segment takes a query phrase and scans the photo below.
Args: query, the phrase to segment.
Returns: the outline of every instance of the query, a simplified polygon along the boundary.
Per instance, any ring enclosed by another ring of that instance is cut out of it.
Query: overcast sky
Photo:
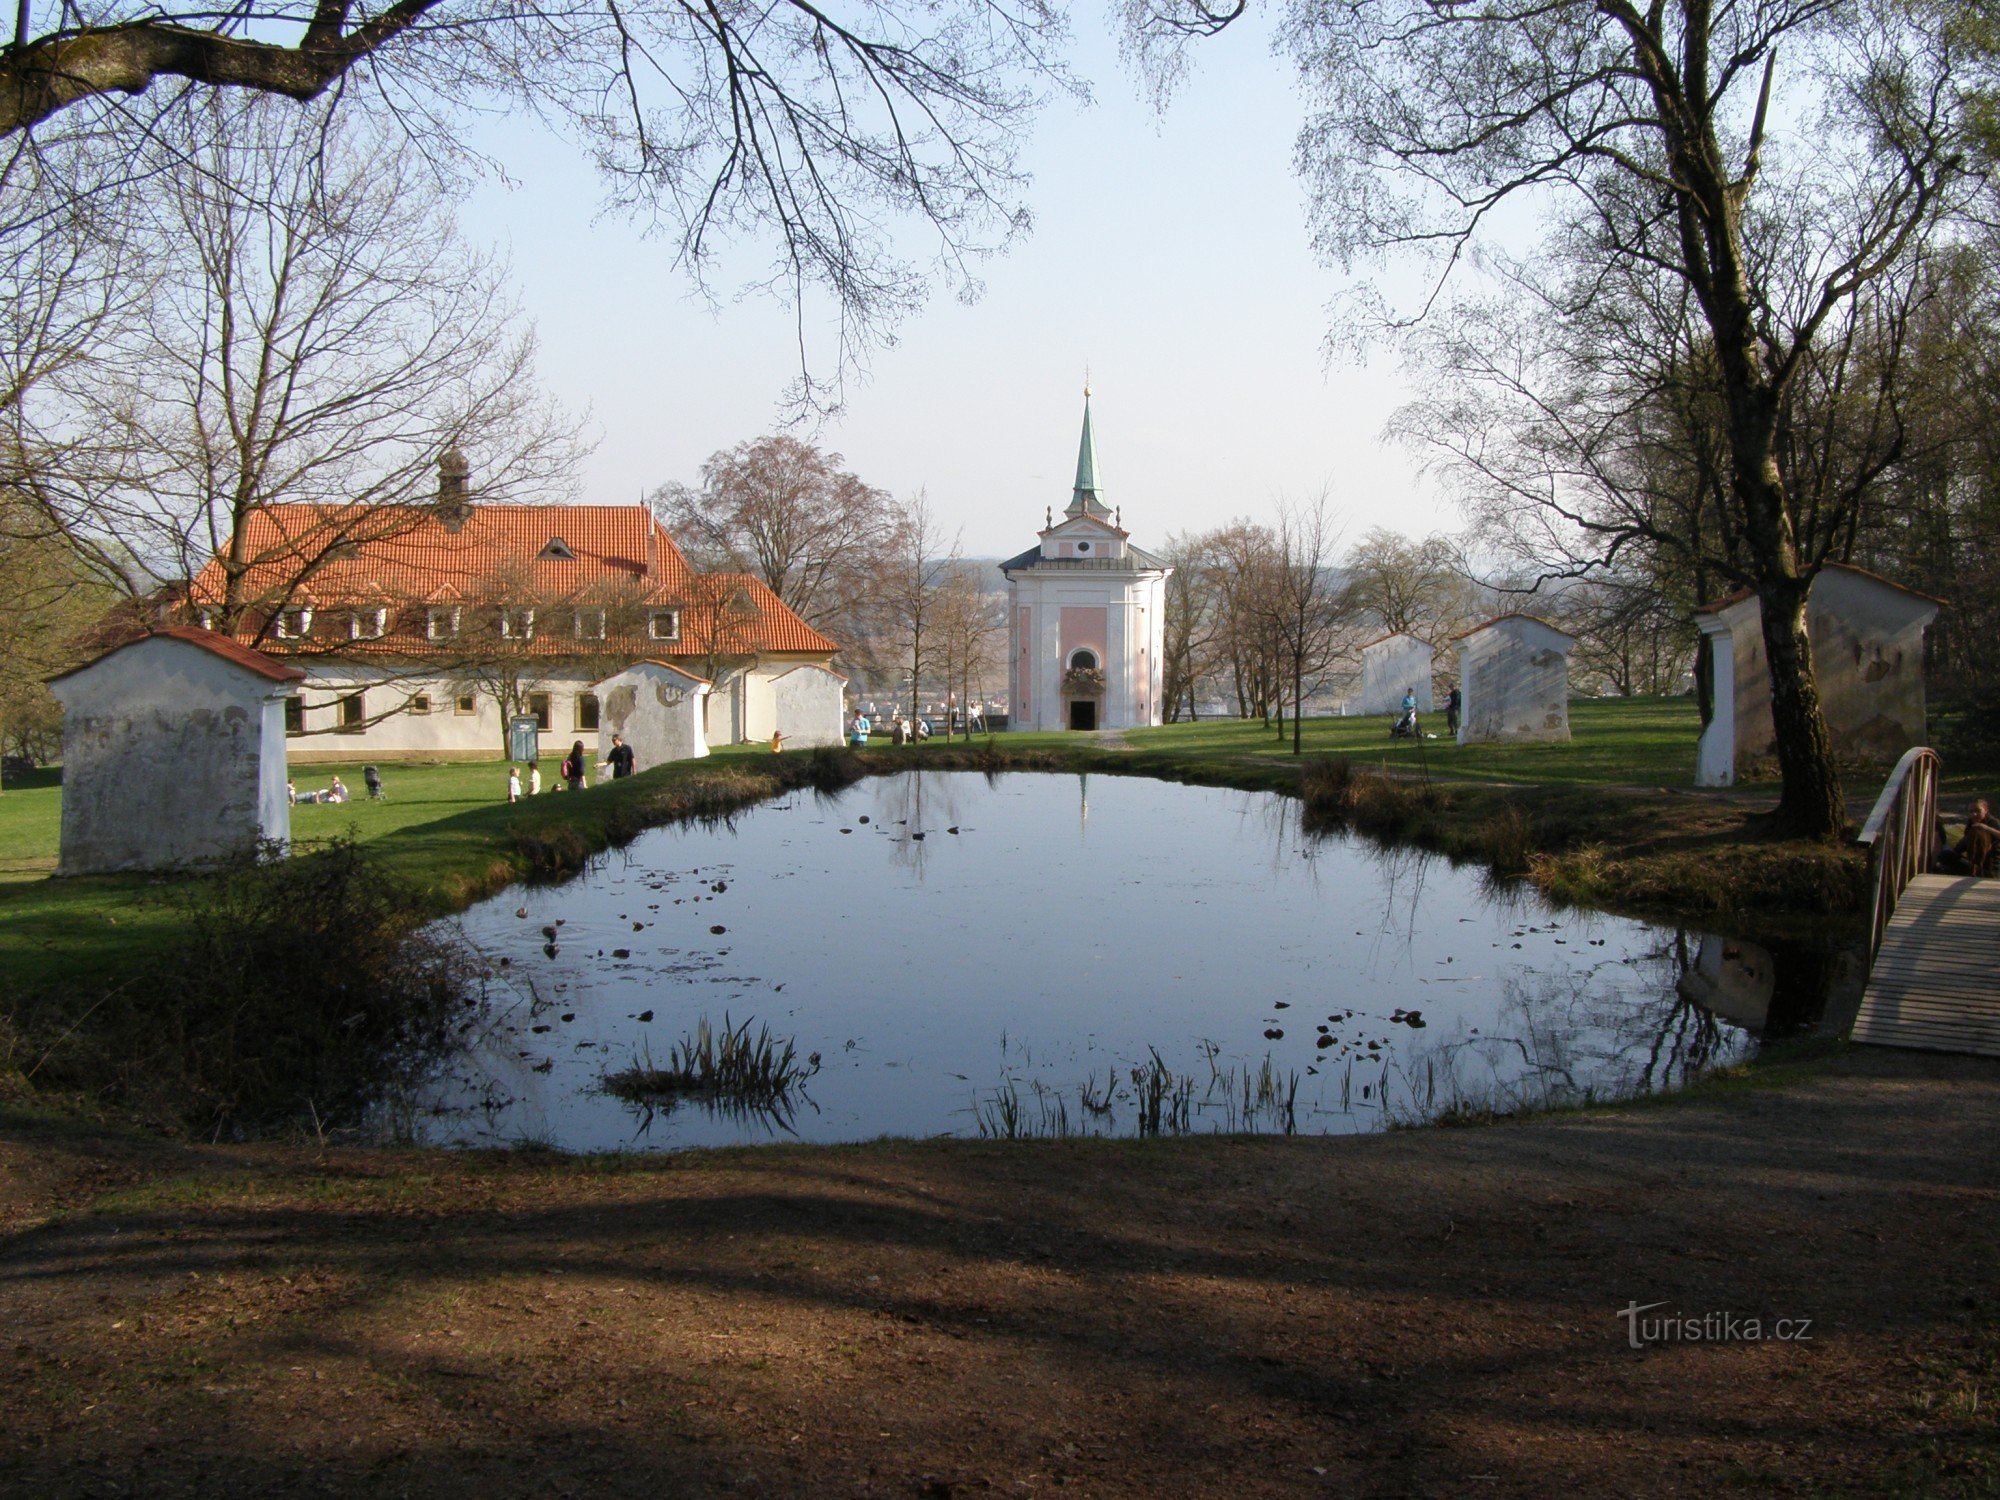
[[[1455,512],[1381,431],[1405,390],[1386,355],[1368,369],[1325,360],[1329,303],[1340,283],[1311,257],[1291,146],[1303,112],[1288,66],[1248,24],[1204,45],[1200,69],[1163,116],[1148,105],[1118,61],[1107,17],[1079,11],[1073,57],[1097,90],[1094,104],[1052,103],[1026,151],[1034,232],[982,268],[986,294],[969,307],[942,295],[904,325],[897,346],[875,355],[840,416],[813,435],[865,479],[902,497],[923,488],[970,555],[1007,554],[1031,545],[1046,506],[1068,503],[1086,367],[1090,373],[1102,483],[1140,545],[1242,514],[1269,515],[1279,499],[1329,487],[1350,538],[1379,523],[1414,534],[1455,525]],[[519,123],[498,123],[484,144],[506,158],[513,183],[482,188],[464,216],[468,232],[509,252],[525,307],[540,329],[545,384],[570,406],[588,410],[601,440],[577,499],[630,502],[666,480],[693,482],[710,452],[773,429],[797,360],[791,314],[762,296],[709,308],[671,266],[666,248],[598,211],[599,190],[575,152]]]

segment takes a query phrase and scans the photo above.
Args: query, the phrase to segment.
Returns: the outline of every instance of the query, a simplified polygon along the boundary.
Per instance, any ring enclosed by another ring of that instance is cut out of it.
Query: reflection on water
[[[1668,1089],[1751,1053],[1760,1035],[1811,1024],[1839,967],[1822,952],[1779,953],[1592,913],[1562,912],[1417,852],[1302,834],[1293,801],[1273,796],[1121,778],[911,772],[822,797],[803,793],[751,810],[726,827],[657,829],[570,883],[513,890],[466,913],[464,931],[491,962],[488,1002],[456,1052],[415,1094],[384,1105],[385,1122],[422,1140],[471,1144],[530,1140],[578,1150],[907,1135],[1015,1136],[1236,1131],[1350,1132],[1459,1112],[1574,1102]],[[604,1081],[647,1066],[727,1019],[816,1062],[780,1111],[745,1107],[726,1090],[692,1091],[672,1102],[617,1098]]]

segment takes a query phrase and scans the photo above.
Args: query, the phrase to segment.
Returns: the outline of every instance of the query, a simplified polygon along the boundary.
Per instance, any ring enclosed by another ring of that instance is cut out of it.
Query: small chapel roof
[[[1138,572],[1168,569],[1170,565],[1160,557],[1128,543],[1123,556],[1049,558],[1043,555],[1038,546],[1002,562],[998,567],[1002,574],[1030,569],[1039,570],[1108,571]]]
[[[1113,512],[1102,502],[1090,410],[1090,391],[1087,385],[1084,392],[1084,410],[1073,498],[1065,513],[1069,516],[1089,515],[1101,519],[1109,518]]]

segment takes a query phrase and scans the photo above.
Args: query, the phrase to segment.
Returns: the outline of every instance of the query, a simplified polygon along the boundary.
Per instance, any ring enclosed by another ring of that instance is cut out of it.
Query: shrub
[[[116,1106],[208,1133],[247,1133],[306,1118],[318,1127],[355,1124],[365,1103],[420,1066],[445,1039],[448,1019],[474,994],[473,958],[463,948],[422,929],[417,900],[352,842],[342,839],[290,858],[247,861],[180,888],[182,933],[163,965],[89,1001],[70,997],[62,1015],[45,1006],[36,1029],[47,1034],[48,1057],[37,1083],[86,1088]]]

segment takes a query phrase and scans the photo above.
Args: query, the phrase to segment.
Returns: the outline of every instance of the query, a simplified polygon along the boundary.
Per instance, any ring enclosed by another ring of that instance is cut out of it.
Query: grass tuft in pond
[[[776,1038],[761,1022],[753,1035],[750,1019],[732,1026],[726,1013],[719,1029],[704,1016],[691,1034],[674,1043],[663,1067],[654,1063],[648,1046],[632,1067],[604,1076],[604,1091],[630,1102],[654,1108],[692,1098],[722,1110],[758,1113],[785,1125],[803,1096],[803,1086],[820,1068],[817,1052],[800,1060],[793,1040]]]

